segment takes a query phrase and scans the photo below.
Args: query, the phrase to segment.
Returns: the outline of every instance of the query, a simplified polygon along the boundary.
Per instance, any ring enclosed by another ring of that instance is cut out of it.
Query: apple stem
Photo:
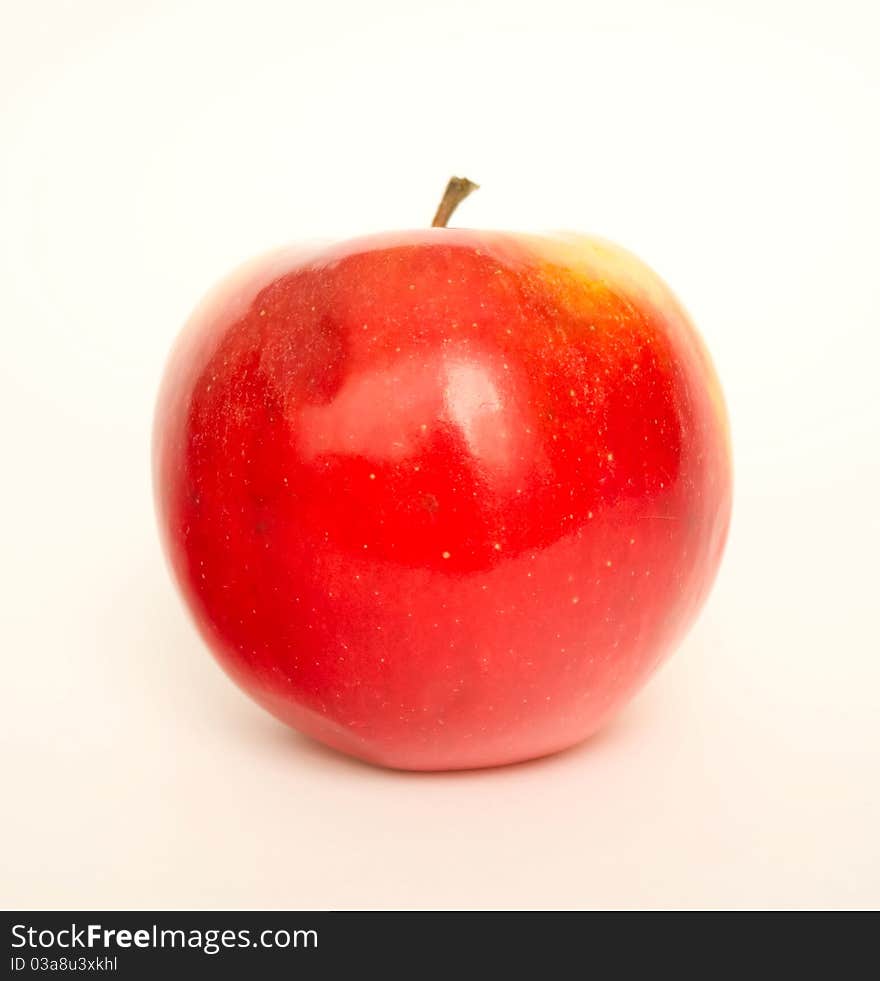
[[[466,178],[452,177],[448,183],[441,201],[432,222],[432,227],[445,227],[458,205],[470,194],[480,186]]]

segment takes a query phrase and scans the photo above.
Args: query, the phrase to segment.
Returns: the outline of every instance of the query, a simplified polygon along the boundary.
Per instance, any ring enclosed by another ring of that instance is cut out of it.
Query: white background
[[[877,906],[880,899],[880,643],[878,634],[880,266],[879,20],[874,0],[661,0],[541,0],[366,0],[211,2],[207,0],[3,0],[0,36],[0,366],[3,690],[0,903],[15,907],[458,907]],[[188,621],[159,554],[150,497],[149,438],[154,396],[169,344],[198,297],[234,264],[281,242],[426,225],[447,177],[460,171],[483,185],[461,210],[457,225],[592,231],[626,244],[659,270],[689,306],[713,353],[731,405],[737,478],[733,532],[712,600],[682,649],[611,727],[588,744],[549,760],[494,771],[432,776],[384,772],[344,759],[285,730],[241,696],[215,666]]]

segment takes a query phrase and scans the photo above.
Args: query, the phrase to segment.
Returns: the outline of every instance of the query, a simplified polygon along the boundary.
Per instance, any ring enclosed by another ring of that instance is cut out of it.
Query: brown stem
[[[432,227],[446,227],[448,221],[457,207],[470,193],[479,188],[479,185],[466,178],[452,177],[448,183],[442,199],[432,222]]]

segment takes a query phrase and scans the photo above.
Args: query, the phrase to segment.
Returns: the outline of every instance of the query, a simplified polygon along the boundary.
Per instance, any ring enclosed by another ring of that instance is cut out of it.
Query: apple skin
[[[726,411],[712,363],[689,318],[661,280],[630,253],[599,239],[440,229],[385,234],[332,247],[276,253],[235,274],[202,304],[172,351],[158,400],[154,434],[154,482],[161,533],[177,582],[204,638],[223,668],[253,699],[285,723],[345,753],[388,767],[419,770],[470,768],[510,763],[559,751],[591,735],[625,703],[679,642],[710,590],[725,542],[731,509],[731,460]]]

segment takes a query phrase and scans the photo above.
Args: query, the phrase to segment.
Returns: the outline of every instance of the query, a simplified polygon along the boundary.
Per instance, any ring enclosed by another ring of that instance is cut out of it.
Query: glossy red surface
[[[473,767],[517,761],[562,749],[594,732],[640,685],[682,636],[708,592],[724,543],[730,511],[730,460],[724,406],[710,362],[684,313],[659,280],[631,256],[603,243],[437,229],[365,239],[312,255],[278,254],[231,279],[196,313],[170,358],[157,409],[154,455],[157,504],[165,545],[180,587],[208,644],[229,674],[263,706],[290,725],[345,752],[388,766],[419,769]]]

